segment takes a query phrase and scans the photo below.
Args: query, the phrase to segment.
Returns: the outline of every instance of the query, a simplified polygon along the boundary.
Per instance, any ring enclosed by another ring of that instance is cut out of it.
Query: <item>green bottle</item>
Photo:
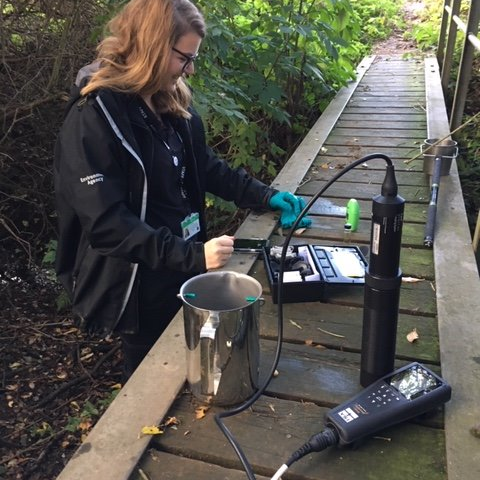
[[[358,201],[355,199],[350,199],[347,204],[346,211],[346,220],[344,228],[349,231],[354,232],[358,229],[358,225],[360,216],[360,207]]]

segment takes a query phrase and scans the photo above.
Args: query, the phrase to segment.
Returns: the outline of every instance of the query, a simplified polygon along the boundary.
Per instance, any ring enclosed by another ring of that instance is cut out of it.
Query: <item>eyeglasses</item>
[[[182,73],[195,61],[196,61],[199,55],[198,54],[192,55],[187,54],[173,47],[172,46],[172,50],[177,53],[185,59],[185,62],[182,68]]]

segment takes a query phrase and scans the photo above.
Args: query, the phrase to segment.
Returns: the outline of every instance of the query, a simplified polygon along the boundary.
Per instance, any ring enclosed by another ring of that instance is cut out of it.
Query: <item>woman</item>
[[[177,296],[181,285],[193,275],[224,266],[233,252],[233,237],[223,236],[207,240],[204,209],[206,191],[235,202],[238,207],[258,209],[265,208],[280,209],[285,217],[295,220],[303,205],[300,199],[287,192],[278,192],[250,176],[242,169],[233,170],[206,146],[203,123],[191,106],[191,93],[184,79],[194,73],[194,63],[206,31],[204,19],[198,9],[188,0],[131,0],[108,24],[109,35],[99,44],[97,61],[79,72],[55,150],[55,183],[59,228],[57,259],[57,274],[71,297],[74,312],[80,319],[83,327],[106,335],[120,333],[127,374],[131,374],[180,308]]]

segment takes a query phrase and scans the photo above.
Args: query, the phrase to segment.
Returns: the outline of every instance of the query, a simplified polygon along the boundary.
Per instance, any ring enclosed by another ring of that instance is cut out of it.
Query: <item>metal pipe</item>
[[[433,247],[435,223],[439,189],[442,158],[441,156],[435,158],[433,172],[432,176],[431,193],[430,200],[427,213],[427,220],[426,224],[424,241],[424,245],[428,247]]]

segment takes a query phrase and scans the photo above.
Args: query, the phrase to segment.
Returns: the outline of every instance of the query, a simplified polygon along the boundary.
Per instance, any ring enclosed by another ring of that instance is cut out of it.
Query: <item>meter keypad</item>
[[[371,406],[378,408],[392,404],[392,402],[400,401],[400,397],[399,393],[388,386],[389,385],[384,384],[379,387],[376,391],[374,391],[368,395],[367,399]]]

